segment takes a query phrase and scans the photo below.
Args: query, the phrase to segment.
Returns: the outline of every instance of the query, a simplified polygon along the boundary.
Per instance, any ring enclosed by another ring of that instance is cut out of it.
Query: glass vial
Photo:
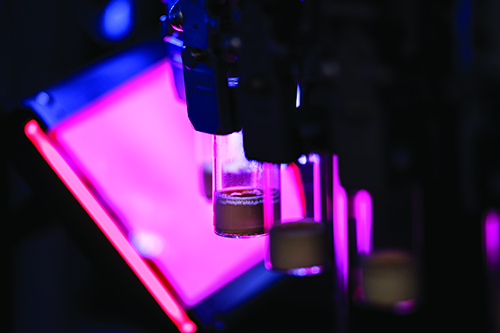
[[[273,164],[247,160],[244,153],[242,131],[228,135],[214,135],[214,144],[213,189],[214,187],[213,204],[215,233],[220,236],[234,238],[252,238],[268,234],[270,226],[280,219],[281,212],[280,203],[280,179],[279,166]],[[264,165],[278,172],[270,172],[267,178],[264,177]],[[263,186],[266,179],[267,187]]]
[[[269,233],[268,250],[265,263],[267,269],[282,272],[289,275],[300,276],[312,275],[321,273],[329,260],[325,225],[321,221],[320,216],[321,212],[320,197],[315,188],[307,187],[319,186],[319,156],[312,154],[308,158],[302,155],[297,164],[291,165],[295,170],[297,184],[302,190],[302,197],[304,209],[304,215],[301,220],[284,223],[274,223]]]
[[[357,264],[359,268],[355,270],[356,274],[353,299],[358,304],[399,314],[405,314],[414,312],[418,305],[420,290],[420,277],[418,264],[420,243],[418,230],[420,223],[413,218],[420,215],[413,209],[418,209],[418,190],[407,188],[384,193],[375,198],[366,191],[362,190],[356,192],[351,198],[352,215],[356,224],[356,232]]]

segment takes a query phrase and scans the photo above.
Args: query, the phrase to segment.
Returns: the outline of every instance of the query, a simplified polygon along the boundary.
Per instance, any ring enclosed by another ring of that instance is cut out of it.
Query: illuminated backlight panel
[[[152,288],[165,277],[176,299],[184,309],[192,308],[263,262],[266,246],[266,237],[244,240],[222,238],[214,234],[212,222],[212,205],[200,188],[202,166],[196,152],[200,151],[199,142],[211,140],[211,135],[194,132],[187,116],[186,105],[176,97],[171,68],[167,61],[162,60],[84,107],[72,116],[52,127],[45,137],[35,121],[28,124],[26,134],[35,144],[44,139],[61,161],[69,161],[65,168],[80,176],[78,188],[89,193],[83,195],[100,199],[112,213],[92,214],[75,189],[66,184],[164,309],[162,302],[171,302],[167,290],[156,293]],[[282,173],[282,215],[285,220],[299,219],[303,217],[300,195],[293,171],[285,168]],[[136,260],[141,257],[153,263],[163,276],[151,275],[152,269]],[[116,237],[105,231],[107,223],[113,223],[112,229],[121,234]],[[251,278],[253,282],[268,278],[260,273]],[[185,326],[185,331],[190,331],[193,327]],[[176,318],[166,311],[175,322]],[[157,282],[145,281],[152,278]],[[275,279],[275,274],[267,273]],[[122,251],[119,246],[128,248]]]

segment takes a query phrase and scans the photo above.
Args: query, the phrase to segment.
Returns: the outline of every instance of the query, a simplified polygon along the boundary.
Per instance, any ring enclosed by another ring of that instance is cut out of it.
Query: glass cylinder
[[[353,274],[354,280],[353,300],[359,305],[387,311],[397,314],[406,314],[414,311],[418,303],[420,291],[420,277],[418,265],[419,251],[419,221],[414,220],[419,216],[418,193],[415,189],[400,189],[382,193],[375,197],[365,190],[358,191],[351,197],[350,214],[356,225],[356,249],[357,255]]]
[[[285,223],[275,222],[270,230],[268,244],[268,250],[265,263],[267,269],[282,272],[289,275],[300,276],[312,275],[321,273],[329,261],[326,228],[320,217],[321,211],[319,189],[313,186],[319,187],[319,156],[312,154],[308,158],[302,155],[298,162],[290,165],[295,171],[297,185],[301,194],[304,210],[302,219]]]
[[[266,179],[264,175],[264,163],[246,159],[243,147],[242,131],[228,135],[214,135],[214,147],[213,186],[214,190],[213,201],[214,221],[215,233],[220,236],[234,238],[251,238],[268,234],[270,226],[276,221],[280,220],[281,211],[280,204],[280,179],[279,166],[267,162],[268,168],[275,169],[275,173],[271,172]],[[263,185],[266,180],[267,188]]]

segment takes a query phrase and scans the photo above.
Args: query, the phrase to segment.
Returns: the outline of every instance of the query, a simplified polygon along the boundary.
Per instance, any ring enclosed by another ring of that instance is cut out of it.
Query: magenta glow
[[[345,190],[340,183],[338,165],[338,158],[335,154],[333,157],[333,212],[334,252],[338,272],[340,280],[345,291],[347,290],[348,274],[348,211],[347,195]]]
[[[360,190],[355,194],[353,203],[354,213],[354,217],[356,221],[356,226],[357,248],[358,253],[366,255],[370,253],[371,249],[371,241],[372,219],[372,204],[371,197],[368,191],[364,190]]]
[[[177,98],[174,90],[173,77],[170,66],[167,62],[163,62],[88,107],[76,116],[58,127],[52,134],[74,163],[86,176],[113,211],[120,217],[132,236],[142,234],[155,235],[161,242],[161,255],[151,258],[162,271],[186,307],[191,307],[255,265],[263,259],[264,239],[241,242],[232,242],[217,236],[213,233],[212,216],[212,205],[199,191],[199,166],[196,151],[196,134],[186,114],[186,105]]]
[[[273,173],[273,165],[270,163],[264,163],[263,166],[264,170],[263,171],[264,175],[263,176],[264,179],[263,184],[264,188],[263,189],[263,203],[264,223],[265,231],[268,232],[274,223],[273,200],[273,187],[272,181]]]
[[[309,161],[313,163],[313,191],[314,199],[314,220],[317,222],[321,222],[321,190],[320,167],[320,156],[317,154],[309,154]]]
[[[25,126],[25,134],[35,146],[43,157],[76,198],[105,235],[141,280],[165,312],[176,325],[181,332],[186,333],[196,332],[196,325],[188,317],[182,308],[171,294],[159,280],[156,275],[137,252],[117,225],[113,219],[101,205],[92,193],[59,153],[52,143],[41,129],[36,121],[32,120]]]
[[[497,269],[500,264],[500,217],[497,211],[492,209],[486,213],[484,221],[484,245],[485,249],[486,261],[489,267],[493,269]]]
[[[74,117],[59,126],[49,135],[64,151],[71,161],[85,176],[129,231],[130,242],[159,268],[171,285],[186,308],[193,306],[254,266],[264,260],[265,238],[250,239],[243,241],[222,238],[214,234],[212,221],[213,215],[212,205],[200,191],[199,167],[203,160],[197,154],[197,136],[187,116],[186,105],[177,98],[170,64],[162,61],[83,109]],[[291,170],[286,170],[282,176],[283,195],[282,218],[291,219],[302,215],[299,192]],[[204,139],[211,145],[211,136]],[[134,261],[130,266],[137,272]],[[95,223],[103,223],[97,217]]]

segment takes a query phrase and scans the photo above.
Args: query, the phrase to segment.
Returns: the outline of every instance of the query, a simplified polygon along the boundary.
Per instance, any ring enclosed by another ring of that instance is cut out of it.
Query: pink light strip
[[[338,161],[338,156],[334,155],[333,158],[333,218],[334,240],[335,256],[338,272],[340,276],[344,290],[347,291],[348,273],[348,234],[347,195],[345,189],[341,186],[339,178]]]
[[[270,230],[274,222],[273,203],[273,196],[272,175],[273,167],[271,163],[263,163],[264,173],[263,203],[264,217],[264,222],[265,230],[268,231]]]
[[[500,264],[500,216],[496,210],[491,209],[487,213],[484,220],[484,243],[485,249],[486,261],[488,265],[491,269],[497,269]]]
[[[310,154],[309,159],[313,164],[313,185],[314,217],[315,222],[321,222],[321,190],[320,167],[320,156],[317,154]]]
[[[125,236],[117,226],[113,220],[77,175],[71,168],[53,145],[50,140],[40,128],[38,124],[35,120],[30,120],[25,127],[25,134],[34,145],[43,157],[91,217],[150,292],[164,311],[182,333],[191,333],[196,331],[196,327],[195,323],[191,321],[182,308],[164,286],[152,270],[143,259],[130,244]]]
[[[354,201],[354,216],[356,220],[357,249],[358,253],[366,255],[370,253],[371,249],[371,240],[372,218],[372,205],[370,193],[365,190],[360,190],[355,194]]]

